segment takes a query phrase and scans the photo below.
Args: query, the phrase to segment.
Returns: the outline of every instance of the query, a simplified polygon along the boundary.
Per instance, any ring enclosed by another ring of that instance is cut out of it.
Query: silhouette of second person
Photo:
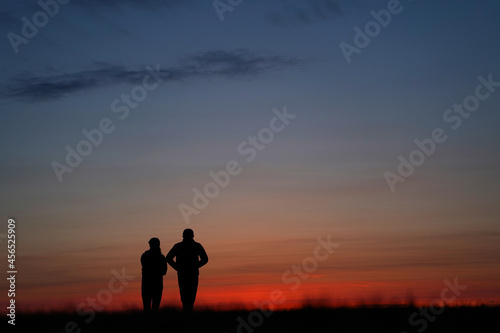
[[[171,267],[177,271],[179,290],[184,313],[192,313],[197,292],[199,277],[199,268],[208,263],[208,257],[203,246],[199,243],[194,241],[194,233],[192,229],[185,229],[183,232],[183,241],[175,244],[166,256],[166,260]]]
[[[158,311],[162,296],[163,288],[163,276],[166,275],[167,269],[166,259],[161,252],[160,241],[158,238],[154,237],[149,240],[150,249],[144,252],[141,257],[142,273],[142,283],[141,290],[144,312],[148,312],[152,310],[156,313]]]

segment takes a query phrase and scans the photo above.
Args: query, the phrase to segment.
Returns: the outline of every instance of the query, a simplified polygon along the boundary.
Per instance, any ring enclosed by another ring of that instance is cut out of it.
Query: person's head
[[[160,247],[160,240],[158,238],[154,237],[152,238],[148,241],[148,242],[150,246],[151,249],[159,249]]]
[[[182,236],[184,240],[193,240],[194,236],[194,234],[193,230],[188,228],[183,231],[183,235]]]

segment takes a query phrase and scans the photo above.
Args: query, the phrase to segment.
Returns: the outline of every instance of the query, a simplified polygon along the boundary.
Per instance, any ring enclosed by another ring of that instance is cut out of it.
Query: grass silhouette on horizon
[[[426,314],[422,314],[420,308],[412,306],[369,306],[329,308],[325,307],[307,307],[291,310],[282,310],[264,313],[259,310],[232,310],[220,311],[207,309],[197,311],[190,317],[185,317],[178,308],[161,308],[157,315],[146,315],[137,309],[120,312],[97,313],[91,321],[85,322],[90,317],[82,317],[75,313],[62,312],[19,314],[16,319],[17,328],[56,333],[115,332],[203,332],[239,333],[268,332],[377,332],[384,333],[417,332],[421,329],[427,333],[466,332],[487,332],[499,326],[497,320],[500,316],[500,306],[457,306],[441,308],[442,313],[435,315],[426,308]],[[408,320],[413,316],[413,326]]]

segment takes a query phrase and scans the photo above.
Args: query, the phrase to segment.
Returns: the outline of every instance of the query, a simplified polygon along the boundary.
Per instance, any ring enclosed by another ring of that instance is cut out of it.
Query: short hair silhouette
[[[175,244],[166,256],[166,260],[171,267],[177,271],[179,290],[184,312],[188,314],[192,312],[196,297],[199,279],[199,269],[208,262],[208,257],[205,250],[201,244],[194,241],[194,234],[193,230],[188,228],[183,231],[183,241]]]
[[[144,308],[144,312],[158,311],[161,300],[163,288],[163,277],[167,271],[167,267],[165,256],[161,253],[160,242],[159,238],[153,237],[148,241],[150,249],[144,252],[141,257],[142,275],[141,294]]]
[[[193,239],[194,237],[194,232],[193,230],[188,228],[183,231],[183,233],[182,237],[184,238]]]
[[[152,238],[148,241],[148,242],[150,246],[151,248],[151,246],[155,247],[159,247],[160,245],[160,240],[158,238],[154,237]]]

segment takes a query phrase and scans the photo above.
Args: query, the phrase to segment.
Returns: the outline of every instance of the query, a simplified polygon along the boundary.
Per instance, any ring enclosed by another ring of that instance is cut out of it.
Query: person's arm
[[[162,274],[165,275],[166,275],[168,269],[167,260],[166,262],[166,257],[162,255],[163,262],[162,263]]]
[[[174,245],[171,250],[170,250],[166,256],[166,261],[173,269],[177,271],[177,265],[173,258],[176,257],[176,246]]]
[[[207,254],[205,250],[201,244],[199,244],[199,252],[198,254],[200,258],[200,260],[198,263],[198,268],[200,268],[207,264],[208,262],[208,258]]]

